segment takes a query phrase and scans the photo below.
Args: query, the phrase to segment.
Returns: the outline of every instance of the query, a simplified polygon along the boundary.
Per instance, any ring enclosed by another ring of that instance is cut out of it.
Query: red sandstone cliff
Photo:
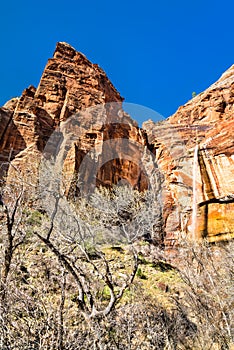
[[[15,169],[19,169],[26,176],[33,176],[32,167],[36,168],[40,161],[41,153],[49,139],[57,129],[73,116],[80,125],[78,135],[74,135],[73,142],[64,164],[67,174],[71,175],[77,171],[85,155],[94,147],[98,152],[100,165],[95,174],[98,183],[107,184],[116,183],[122,179],[126,179],[132,185],[141,189],[147,187],[143,169],[138,165],[141,161],[141,154],[134,154],[134,163],[130,157],[126,158],[123,153],[123,147],[119,146],[119,149],[108,147],[107,140],[123,138],[130,140],[133,155],[135,151],[134,143],[141,144],[143,149],[146,144],[146,138],[143,132],[138,128],[136,123],[122,110],[121,103],[123,99],[116,90],[102,69],[97,65],[92,63],[83,55],[66,43],[58,43],[53,58],[49,59],[37,88],[31,86],[25,90],[20,98],[9,101],[0,111],[0,163],[2,164],[11,159]],[[87,175],[89,168],[84,175],[86,180]]]
[[[217,82],[183,106],[179,108],[177,112],[161,124],[154,123],[150,121],[144,123],[143,127],[146,131],[149,141],[155,149],[160,167],[165,176],[165,185],[167,192],[165,199],[165,215],[167,239],[174,241],[181,233],[199,236],[208,236],[209,240],[214,241],[233,235],[234,231],[234,140],[233,136],[234,124],[234,65],[221,76]],[[195,151],[197,144],[197,153]]]
[[[48,61],[38,87],[31,86],[24,91],[21,97],[11,100],[0,109],[0,154],[1,176],[6,172],[10,178],[16,170],[30,181],[37,175],[42,152],[55,152],[61,135],[68,140],[69,147],[65,144],[63,171],[65,177],[69,180],[67,184],[67,194],[74,190],[72,181],[82,167],[82,178],[89,186],[101,184],[110,185],[124,179],[133,186],[142,190],[148,186],[149,176],[158,166],[164,178],[163,189],[163,209],[166,243],[171,244],[181,235],[209,236],[210,241],[233,235],[234,229],[234,143],[232,134],[234,122],[234,66],[224,73],[219,80],[204,92],[195,97],[168,119],[160,123],[145,122],[142,131],[137,125],[122,109],[122,99],[101,68],[87,60],[85,56],[65,43],[58,43],[53,58]],[[8,168],[10,160],[14,167]]]

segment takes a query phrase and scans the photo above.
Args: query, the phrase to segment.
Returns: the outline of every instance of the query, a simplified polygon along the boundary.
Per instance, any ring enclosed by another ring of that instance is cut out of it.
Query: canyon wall
[[[4,168],[8,176],[15,176],[15,170],[19,172],[30,181],[34,180],[39,167],[41,155],[49,139],[56,141],[62,128],[69,128],[70,118],[80,127],[74,129],[71,145],[64,164],[66,175],[71,177],[77,171],[85,156],[93,149],[98,150],[98,164],[103,165],[93,169],[89,168],[84,176],[87,181],[88,172],[95,172],[97,184],[107,184],[118,183],[122,179],[128,181],[132,186],[142,190],[147,186],[144,171],[141,165],[141,152],[136,153],[134,143],[140,144],[143,150],[147,143],[147,139],[142,130],[138,128],[136,123],[122,109],[122,103],[123,99],[111,83],[102,69],[97,65],[92,63],[83,55],[66,43],[57,43],[53,58],[49,59],[37,88],[31,86],[24,91],[21,97],[8,101],[0,111],[0,161],[2,173]],[[107,140],[128,139],[135,157],[124,158],[123,147],[108,147]],[[9,160],[12,165],[8,170]],[[92,162],[91,167],[95,167],[95,162]]]
[[[233,135],[234,119],[234,66],[225,72],[217,82],[183,106],[173,115],[166,120],[156,123],[150,120],[144,123],[142,130],[121,107],[123,99],[111,83],[102,69],[66,43],[58,43],[53,58],[49,59],[37,88],[31,86],[24,91],[21,97],[10,100],[0,110],[0,177],[14,178],[16,174],[30,182],[35,181],[39,173],[42,154],[46,158],[58,156],[58,147],[63,145],[64,151],[62,155],[63,171],[67,196],[78,196],[81,190],[77,184],[77,177],[81,175],[84,186],[82,190],[87,191],[99,184],[109,186],[125,181],[135,188],[142,190],[150,187],[150,175],[159,170],[162,176],[162,189],[165,244],[169,247],[174,245],[180,236],[205,237],[212,241],[234,237],[234,142]]]
[[[165,186],[166,190],[165,203],[165,220],[166,238],[171,245],[182,234],[197,238],[206,237],[212,241],[233,237],[234,233],[234,140],[233,136],[234,124],[234,65],[221,76],[218,81],[183,106],[179,108],[177,112],[165,121],[160,123],[155,123],[151,121],[146,122],[142,125],[147,134],[149,142],[155,149],[159,166],[165,176]]]

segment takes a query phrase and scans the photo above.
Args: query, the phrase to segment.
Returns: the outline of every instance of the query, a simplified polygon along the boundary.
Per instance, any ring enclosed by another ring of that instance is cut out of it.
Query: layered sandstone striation
[[[233,137],[234,117],[234,66],[227,70],[217,82],[183,106],[167,120],[157,123],[150,120],[144,123],[142,130],[121,107],[123,99],[111,83],[102,69],[66,43],[57,43],[53,58],[49,59],[37,88],[30,86],[23,92],[21,97],[10,100],[0,110],[0,155],[1,177],[7,175],[8,179],[14,178],[16,174],[30,183],[39,176],[42,153],[47,160],[52,157],[62,160],[62,170],[67,196],[77,196],[82,191],[88,191],[98,185],[110,186],[125,181],[135,188],[142,190],[149,186],[150,176],[156,171],[161,173],[165,243],[169,246],[178,240],[178,236],[206,237],[214,241],[232,236],[234,232],[234,141]],[[84,183],[83,187],[77,185],[77,179]]]
[[[69,132],[69,148],[64,155],[64,176],[71,179],[77,172],[83,160],[87,154],[86,161],[87,168],[82,180],[86,181],[92,173],[91,183],[95,180],[98,184],[110,185],[126,179],[135,188],[143,189],[147,187],[147,182],[141,160],[142,152],[136,152],[139,148],[135,147],[136,144],[141,146],[142,150],[147,146],[147,139],[143,131],[138,128],[136,123],[122,109],[122,103],[123,99],[114,87],[104,72],[97,64],[93,64],[83,55],[66,43],[59,42],[57,45],[52,59],[49,59],[37,88],[31,86],[24,91],[21,97],[7,102],[0,112],[1,127],[0,154],[1,170],[4,167],[9,176],[14,176],[17,171],[31,182],[39,168],[41,155],[46,148],[48,152],[48,141],[55,143],[49,152],[53,152],[53,147],[56,148],[63,132],[62,138],[66,138],[65,134]],[[129,153],[127,159],[125,153],[126,147],[118,143],[118,139],[130,140],[128,144]],[[90,160],[88,165],[88,160],[92,155],[93,149],[96,153],[94,161]],[[71,184],[67,183],[68,191]],[[107,140],[117,140],[111,143]],[[10,162],[12,166],[8,169]]]
[[[209,241],[214,241],[232,236],[234,232],[234,140],[233,136],[234,124],[234,65],[223,74],[219,80],[206,90],[178,109],[176,113],[162,123],[156,124],[151,121],[145,122],[143,126],[147,133],[149,142],[155,149],[160,167],[165,177],[165,186],[166,190],[165,201],[165,226],[167,240],[172,242],[177,239],[178,235],[184,234],[196,237],[208,237]]]

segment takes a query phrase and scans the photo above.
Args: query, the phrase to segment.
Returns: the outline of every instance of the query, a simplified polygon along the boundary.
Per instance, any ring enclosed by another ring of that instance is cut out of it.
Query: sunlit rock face
[[[142,191],[149,187],[149,175],[159,168],[162,178],[162,196],[165,242],[168,247],[173,246],[180,236],[201,237],[208,237],[211,242],[233,236],[234,228],[234,141],[233,137],[234,117],[234,66],[227,70],[217,82],[183,106],[171,117],[159,123],[148,121],[144,123],[142,130],[121,107],[123,99],[100,67],[92,63],[83,55],[66,43],[57,43],[53,58],[49,59],[37,88],[31,86],[24,91],[21,97],[10,100],[0,110],[0,155],[1,177],[7,174],[8,179],[14,178],[16,174],[30,182],[37,181],[42,153],[56,154],[59,142],[64,142],[63,167],[62,171],[67,196],[79,195],[73,181],[82,171],[82,181],[88,185],[83,190],[88,191],[91,186],[102,185],[108,186],[124,182]]]
[[[159,124],[149,121],[144,123],[143,127],[146,131],[149,141],[155,149],[160,168],[164,174],[166,191],[164,213],[165,217],[166,239],[172,245],[179,235],[189,235],[196,238],[201,237],[207,237],[211,242],[226,238],[233,237],[234,231],[234,140],[233,136],[234,126],[234,65],[221,76],[217,82],[183,106],[173,115],[164,122]],[[195,156],[195,149],[197,144],[198,151]]]
[[[121,179],[125,180],[133,186],[142,190],[148,186],[141,163],[141,154],[134,153],[131,159],[125,159],[121,148],[115,152],[110,148],[106,147],[106,140],[124,138],[143,147],[147,147],[147,139],[144,133],[137,127],[137,123],[130,118],[122,109],[122,103],[123,99],[114,87],[102,69],[97,65],[92,63],[83,55],[66,43],[57,43],[53,58],[49,59],[37,88],[31,86],[24,91],[21,97],[7,102],[0,112],[0,133],[1,137],[0,146],[0,163],[12,159],[12,166],[8,171],[8,176],[14,176],[17,169],[29,180],[35,179],[42,152],[55,131],[60,129],[71,118],[79,125],[79,129],[74,130],[73,141],[67,154],[67,159],[64,160],[64,176],[70,178],[75,174],[86,154],[95,149],[101,169],[96,170],[88,167],[84,180],[89,176],[88,172],[95,172],[97,184],[108,184],[118,183]]]

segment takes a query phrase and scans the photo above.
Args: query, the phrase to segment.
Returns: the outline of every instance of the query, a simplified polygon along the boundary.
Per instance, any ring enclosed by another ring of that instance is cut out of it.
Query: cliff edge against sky
[[[95,150],[95,161],[87,163],[82,179],[89,182],[91,173],[95,175],[95,185],[112,185],[123,181],[142,191],[150,186],[149,173],[152,174],[156,168],[162,174],[164,235],[164,241],[168,246],[173,245],[180,235],[193,235],[197,237],[208,237],[211,242],[234,236],[234,141],[233,137],[234,117],[234,66],[227,70],[216,83],[181,107],[169,118],[159,123],[147,120],[141,129],[122,108],[123,99],[114,87],[102,69],[66,43],[58,43],[53,58],[49,59],[37,88],[31,86],[24,91],[21,97],[10,100],[0,110],[0,153],[1,175],[13,176],[14,170],[20,171],[25,178],[36,177],[42,153],[55,131],[76,115],[79,131],[79,137],[73,138],[64,160],[64,175],[71,179],[76,176],[87,154]],[[68,181],[67,188],[68,195],[73,190],[72,181]],[[14,166],[9,168],[9,161]]]

